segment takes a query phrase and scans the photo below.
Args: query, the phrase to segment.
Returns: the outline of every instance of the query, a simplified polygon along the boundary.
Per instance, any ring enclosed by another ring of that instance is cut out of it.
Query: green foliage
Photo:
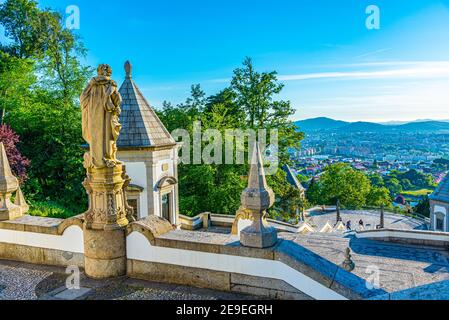
[[[403,190],[399,180],[396,178],[388,177],[385,181],[385,185],[390,192],[391,195],[396,195],[400,194]]]
[[[342,163],[337,163],[326,168],[325,172],[320,178],[319,182],[313,181],[309,187],[307,194],[309,201],[315,204],[335,205],[339,201],[342,206],[348,208],[360,208],[366,206],[378,206],[382,205],[391,206],[391,198],[388,190],[384,187],[373,186],[367,175],[360,171],[353,169],[350,165]]]
[[[29,179],[24,187],[24,191],[30,199],[41,201],[53,200],[80,214],[86,207],[85,193],[81,183],[85,174],[82,164],[83,155],[80,123],[81,123],[80,111],[76,108],[60,106],[49,97],[43,97],[43,91],[36,99],[35,103],[27,107],[18,108],[12,116],[6,119],[22,138],[20,149],[31,161],[31,165],[29,169]]]
[[[255,71],[250,59],[245,59],[242,68],[236,69],[230,87],[226,88],[215,95],[207,97],[199,85],[192,86],[191,95],[184,103],[174,106],[168,102],[164,102],[162,111],[158,114],[170,132],[176,129],[185,129],[192,135],[193,121],[200,121],[203,131],[209,129],[215,129],[220,131],[223,137],[226,129],[270,129],[275,128],[279,130],[279,137],[281,165],[289,159],[288,148],[297,148],[303,136],[295,130],[294,124],[288,118],[294,113],[289,102],[281,101],[275,101],[274,97],[282,90],[282,86],[277,81],[275,72],[269,73],[259,73]],[[201,164],[201,165],[179,165],[180,212],[192,216],[205,211],[212,211],[223,214],[235,214],[240,205],[240,196],[247,183],[245,177],[248,171],[248,166],[232,165]],[[268,178],[270,184],[283,206],[280,210],[289,211],[296,204],[303,205],[298,200],[298,195],[288,183],[285,174],[280,169],[277,175]],[[212,141],[202,141],[203,150]],[[248,159],[248,145],[246,143],[244,153]],[[221,145],[225,151],[224,141],[220,141]]]
[[[4,114],[4,121],[21,136],[21,143],[17,146],[23,155],[29,159],[31,163],[28,173],[29,179],[24,187],[26,197],[36,203],[52,203],[52,206],[61,206],[76,214],[83,212],[86,206],[86,196],[81,183],[85,174],[82,163],[81,115],[78,104],[78,97],[91,73],[91,69],[83,66],[79,60],[85,53],[83,44],[72,31],[65,28],[61,15],[48,9],[40,10],[34,0],[8,0],[0,6],[0,23],[4,28],[9,43],[3,46],[0,55],[0,107],[8,112]]]
[[[415,208],[415,212],[422,215],[426,217],[430,217],[430,200],[428,195],[426,195],[419,203]]]
[[[380,207],[382,206],[387,207],[391,207],[392,205],[392,199],[390,195],[390,193],[388,189],[384,187],[379,187],[373,186],[370,191],[370,192],[367,197],[367,204],[371,206]]]
[[[0,7],[0,23],[5,29],[5,36],[13,41],[7,46],[2,46],[2,50],[7,52],[18,58],[24,58],[41,57],[45,50],[46,35],[45,30],[45,24],[43,16],[37,5],[37,1],[27,0],[6,0]]]
[[[30,209],[27,214],[33,216],[37,216],[53,218],[67,219],[75,215],[77,215],[58,204],[53,202],[32,202],[30,205]]]
[[[363,206],[367,204],[366,200],[371,190],[371,183],[365,174],[352,168],[346,164],[339,163],[339,164],[332,165],[327,168],[320,180],[321,190],[321,199],[326,204],[336,204],[338,199],[343,207],[355,208]]]
[[[18,106],[25,105],[27,100],[27,95],[26,93],[30,91],[32,85],[36,82],[36,78],[33,73],[34,63],[30,60],[26,60],[14,57],[4,52],[0,51],[0,93],[1,123],[3,123],[6,112],[11,111]]]
[[[436,186],[433,180],[432,175],[419,172],[413,169],[406,172],[400,172],[393,170],[386,179],[392,183],[387,185],[391,192],[396,194],[401,193],[403,189],[410,190],[408,189],[429,188],[433,188]],[[397,186],[400,185],[400,188]]]

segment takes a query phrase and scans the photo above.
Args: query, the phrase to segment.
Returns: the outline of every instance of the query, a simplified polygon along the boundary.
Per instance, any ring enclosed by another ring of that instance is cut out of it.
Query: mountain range
[[[306,132],[322,131],[324,130],[338,132],[371,132],[375,133],[384,132],[449,132],[449,120],[438,121],[430,120],[421,120],[405,123],[396,123],[392,122],[388,123],[360,122],[347,122],[323,117],[310,119],[295,122],[300,131]]]

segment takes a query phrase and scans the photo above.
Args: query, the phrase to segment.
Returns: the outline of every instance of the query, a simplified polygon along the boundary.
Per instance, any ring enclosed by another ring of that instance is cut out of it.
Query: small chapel
[[[178,145],[173,138],[150,105],[132,78],[132,65],[128,60],[125,64],[126,77],[119,90],[123,100],[121,106],[122,112],[120,116],[122,127],[117,144],[118,151],[117,158],[125,163],[127,173],[132,180],[126,191],[129,205],[134,209],[135,218],[139,220],[154,215],[167,219],[173,225],[179,225],[178,176],[177,170],[178,156]]]

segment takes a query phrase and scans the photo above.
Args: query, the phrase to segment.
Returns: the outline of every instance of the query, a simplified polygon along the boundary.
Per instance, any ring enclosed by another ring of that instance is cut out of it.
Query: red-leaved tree
[[[19,150],[17,149],[16,144],[20,142],[20,137],[7,125],[0,125],[0,140],[4,145],[11,169],[13,173],[19,180],[22,184],[27,178],[26,172],[30,162],[26,157],[22,156]]]

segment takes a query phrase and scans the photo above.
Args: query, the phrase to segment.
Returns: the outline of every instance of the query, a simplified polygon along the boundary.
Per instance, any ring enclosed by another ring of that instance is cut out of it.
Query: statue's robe
[[[82,111],[82,134],[85,141],[89,144],[90,148],[88,156],[88,166],[99,168],[114,166],[118,162],[116,158],[117,148],[116,144],[121,128],[118,117],[122,100],[120,93],[118,91],[116,83],[107,77],[101,76],[97,76],[91,80],[81,96],[80,100]]]

